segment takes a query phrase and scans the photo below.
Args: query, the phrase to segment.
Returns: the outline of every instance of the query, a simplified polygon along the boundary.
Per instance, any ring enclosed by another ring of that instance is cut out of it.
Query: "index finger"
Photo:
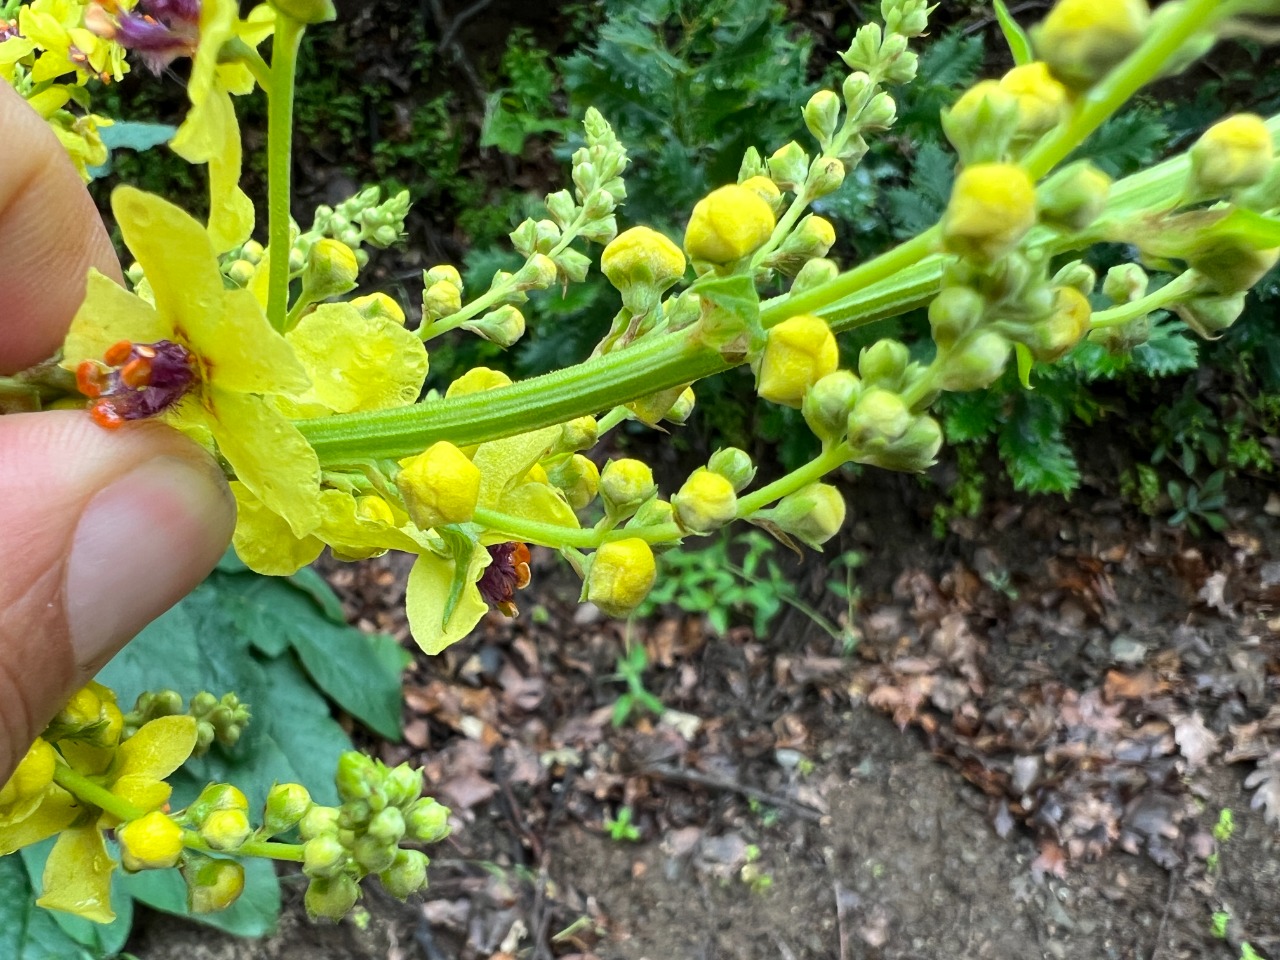
[[[88,269],[93,266],[112,278],[120,279],[119,263],[95,206],[61,145],[48,126],[9,85],[0,80],[0,375],[13,373],[46,359],[55,352],[84,296]]]

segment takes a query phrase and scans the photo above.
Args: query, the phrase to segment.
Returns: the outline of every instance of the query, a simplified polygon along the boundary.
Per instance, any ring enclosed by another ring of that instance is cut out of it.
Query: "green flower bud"
[[[671,405],[662,419],[674,424],[683,424],[687,422],[692,413],[696,403],[696,394],[691,386],[686,386]]]
[[[391,844],[398,844],[405,832],[406,826],[403,814],[397,807],[388,806],[374,816],[369,823],[367,830],[368,835],[384,843]]]
[[[548,211],[557,224],[562,228],[571,223],[575,218],[577,207],[571,194],[565,189],[546,196],[546,204]]]
[[[801,266],[792,283],[790,290],[791,294],[797,294],[814,288],[832,280],[839,275],[839,267],[832,260],[821,258],[815,258],[807,261]]]
[[[388,804],[402,809],[407,807],[420,797],[423,787],[423,771],[413,767],[406,763],[389,770],[384,785],[386,797]]]
[[[1000,88],[1013,96],[1017,104],[1017,133],[1022,138],[1035,139],[1057,126],[1065,117],[1068,104],[1068,91],[1051,73],[1047,65],[1041,61],[1013,67],[999,82]]]
[[[981,322],[986,310],[986,300],[972,287],[960,285],[943,288],[930,304],[928,314],[933,339],[939,349],[946,350],[967,334]]]
[[[1065,265],[1056,272],[1050,282],[1054,287],[1072,287],[1086,297],[1092,294],[1097,284],[1097,275],[1095,270],[1081,260],[1074,260]]]
[[[212,813],[223,810],[230,810],[248,813],[248,802],[244,794],[233,785],[215,783],[207,786],[187,810],[187,817],[199,827]]]
[[[596,444],[599,435],[598,424],[595,418],[591,416],[584,416],[561,425],[561,436],[556,449],[572,452],[591,448]]]
[[[944,133],[965,162],[969,164],[988,163],[1000,159],[1018,127],[1019,117],[1019,99],[995,81],[985,79],[966,91],[952,107],[942,112],[942,125]]]
[[[880,387],[868,387],[863,390],[850,413],[847,426],[850,443],[858,450],[869,449],[900,438],[911,425],[914,419],[902,398],[896,393]]]
[[[845,165],[839,158],[816,158],[810,169],[804,187],[805,195],[811,199],[824,197],[836,191],[843,183],[846,172]]]
[[[992,384],[1001,376],[1008,361],[1011,345],[1002,335],[993,331],[980,331],[963,338],[945,358],[941,372],[936,381],[939,388],[946,391],[963,392],[984,389]]]
[[[664,235],[647,227],[639,226],[630,229],[617,236],[602,252],[600,262],[601,270],[612,285],[625,294],[635,286],[647,287],[659,293],[667,289],[684,275],[686,264],[685,258],[679,247]]]
[[[239,257],[256,266],[261,262],[265,254],[265,249],[261,243],[251,239],[247,241],[242,245]]]
[[[508,304],[487,313],[475,320],[463,324],[463,328],[505,348],[512,346],[524,335],[526,328],[525,318],[519,309],[512,305]]]
[[[1215,197],[1258,184],[1266,177],[1274,161],[1274,151],[1270,132],[1262,118],[1253,114],[1240,114],[1218,121],[1205,132],[1191,149],[1190,193],[1199,197]]]
[[[723,476],[704,468],[697,468],[672,498],[672,502],[677,522],[682,528],[692,533],[701,535],[709,533],[733,520],[736,516],[737,500],[733,484]]]
[[[182,828],[171,818],[161,811],[153,811],[118,828],[116,834],[120,846],[122,863],[126,870],[133,872],[152,869],[166,869],[176,865],[184,849]]]
[[[921,416],[914,419],[903,435],[894,440],[872,441],[859,449],[856,461],[885,469],[908,472],[921,472],[933,464],[943,439],[941,427],[932,417]]]
[[[243,810],[234,809],[214,810],[202,822],[199,829],[202,839],[213,849],[221,851],[233,851],[239,849],[249,837],[253,831],[247,815]]]
[[[420,455],[403,461],[395,482],[413,522],[421,530],[469,521],[477,508],[481,479],[481,472],[460,449],[447,441],[438,441]]]
[[[791,141],[771,155],[767,162],[770,178],[780,189],[796,191],[803,185],[808,175],[810,163],[808,155],[798,143]]]
[[[1280,248],[1258,250],[1245,247],[1228,238],[1220,238],[1198,245],[1187,257],[1187,263],[1210,281],[1216,293],[1227,295],[1249,290],[1275,265],[1280,257]]]
[[[395,844],[390,844],[370,834],[366,834],[357,838],[353,850],[354,859],[366,873],[378,873],[390,867],[394,860],[396,849]]]
[[[888,129],[896,121],[896,104],[891,95],[885,92],[876,93],[859,115],[859,124],[863,130],[879,130]]]
[[[777,251],[764,261],[766,265],[788,275],[796,274],[805,263],[815,258],[824,257],[836,240],[834,226],[824,218],[810,214],[800,221],[796,228],[784,241]]]
[[[581,510],[593,501],[599,491],[600,473],[593,461],[580,454],[564,455],[553,465],[547,469],[548,480],[563,492],[570,506],[575,510]]]
[[[751,483],[756,473],[756,469],[749,455],[744,451],[735,447],[728,447],[717,450],[710,458],[707,465],[708,469],[726,478],[732,486],[735,492],[739,492]]]
[[[428,284],[424,289],[422,305],[424,323],[453,315],[461,309],[462,297],[460,288],[450,281],[444,280]]]
[[[845,102],[851,110],[860,110],[875,88],[875,83],[867,73],[861,70],[852,72],[842,83],[842,95]]]
[[[558,275],[558,270],[553,260],[544,254],[536,252],[515,275],[518,291],[549,289],[555,282]]]
[[[672,408],[679,400],[681,396],[687,388],[683,386],[676,386],[647,396],[631,402],[625,405],[637,419],[649,425],[655,425],[663,419],[667,418]]]
[[[1197,297],[1180,304],[1175,304],[1170,308],[1196,333],[1206,340],[1216,340],[1236,321],[1243,311],[1245,302],[1245,292],[1241,292],[1220,296],[1207,296]]]
[[[1037,55],[1059,80],[1069,87],[1081,89],[1091,86],[1118,64],[1144,40],[1147,33],[1150,15],[1146,0],[1113,0],[1103,3],[1093,0],[1059,0],[1046,18],[1030,32]]]
[[[334,781],[340,797],[344,802],[369,799],[379,778],[376,761],[357,751],[346,751],[340,756]]]
[[[571,248],[567,247],[556,256],[554,261],[560,273],[570,282],[581,282],[585,280],[589,272],[592,262],[589,257]]]
[[[323,833],[305,842],[303,849],[303,872],[310,877],[330,877],[342,871],[348,862],[348,851],[335,834]]]
[[[187,904],[190,912],[196,914],[207,914],[227,909],[239,898],[245,887],[245,873],[243,865],[233,860],[212,858],[189,854],[182,865],[181,870],[188,889]]]
[[[1115,304],[1124,304],[1138,300],[1146,295],[1149,284],[1149,277],[1143,268],[1134,262],[1113,266],[1108,272],[1103,284],[1103,294]]]
[[[335,833],[338,828],[339,812],[337,808],[317,805],[312,805],[304,815],[298,824],[299,834],[304,841],[308,841],[322,835]]]
[[[765,400],[800,408],[805,394],[812,385],[837,368],[839,357],[836,341],[826,321],[816,315],[801,314],[783,321],[769,330],[757,371],[757,391]]]
[[[985,163],[965,168],[957,178],[942,224],[944,244],[949,251],[982,263],[990,263],[1013,251],[1036,221],[1036,194],[1030,178],[1019,166],[1001,163]]]
[[[226,277],[239,287],[247,287],[256,274],[256,266],[243,258],[231,263],[225,270]]]
[[[674,509],[668,501],[652,498],[644,503],[637,511],[628,525],[628,529],[644,527],[659,526],[675,523]]]
[[[652,550],[648,543],[638,537],[606,542],[592,555],[584,586],[584,598],[601,609],[607,616],[620,618],[627,616],[647,597],[656,577],[656,566]]]
[[[429,861],[425,854],[415,850],[398,850],[391,866],[380,874],[379,878],[388,893],[402,901],[427,887],[427,869]]]
[[[927,29],[929,12],[934,8],[929,5],[927,0],[888,0],[881,7],[887,30],[891,33],[910,38],[922,35]]]
[[[346,243],[325,237],[318,240],[311,247],[302,276],[302,297],[312,302],[327,299],[348,292],[356,287],[360,268],[354,251]]]
[[[333,21],[337,15],[333,0],[269,0],[270,5],[277,10],[304,24],[315,24]]]
[[[385,319],[399,325],[404,325],[406,321],[404,311],[396,301],[387,294],[378,292],[354,299],[350,303],[364,317],[368,319]]]
[[[883,339],[859,352],[858,372],[863,382],[869,385],[882,386],[896,391],[910,361],[910,351],[906,345],[896,340]]]
[[[405,818],[407,836],[420,843],[437,843],[449,835],[450,829],[448,821],[450,813],[449,809],[431,798],[421,798],[410,807]]]
[[[834,135],[839,124],[841,111],[840,97],[831,90],[820,90],[812,96],[802,111],[804,121],[810,133],[825,147]]]
[[[1058,229],[1070,232],[1083,231],[1092,225],[1105,210],[1112,180],[1089,161],[1080,161],[1066,167],[1049,177],[1040,187],[1037,197],[1039,216],[1043,222]]]
[[[752,190],[733,184],[714,190],[695,205],[685,232],[684,247],[692,259],[717,264],[729,264],[748,256],[769,239],[775,226],[774,214],[768,203]]]
[[[806,394],[802,404],[802,413],[812,432],[826,444],[837,442],[845,436],[849,414],[862,386],[858,378],[852,371],[838,370],[819,379]]]
[[[608,510],[623,513],[632,512],[656,492],[652,471],[647,464],[635,459],[620,459],[607,462],[601,474],[599,490]]]
[[[295,783],[274,784],[267,796],[264,814],[264,828],[267,836],[274,836],[285,832],[297,826],[312,805],[310,795],[303,785]]]
[[[304,898],[304,905],[311,920],[320,919],[341,920],[355,906],[360,894],[360,887],[353,878],[345,874],[341,874],[332,878],[314,878],[309,882]]]
[[[760,518],[770,521],[783,531],[816,549],[836,535],[844,523],[846,512],[846,505],[843,497],[835,487],[824,483],[813,483],[781,499],[775,508],[759,513]]]

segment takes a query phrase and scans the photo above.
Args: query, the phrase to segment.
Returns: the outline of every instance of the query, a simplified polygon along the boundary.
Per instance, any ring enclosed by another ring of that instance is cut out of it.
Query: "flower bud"
[[[815,258],[807,261],[801,266],[792,283],[790,291],[793,295],[809,290],[834,279],[839,275],[839,267],[833,261],[823,258]]]
[[[571,508],[578,511],[584,508],[596,497],[599,489],[600,473],[593,461],[583,455],[575,453],[564,457],[547,470],[549,481],[563,492]]]
[[[305,842],[321,835],[335,833],[338,828],[339,812],[337,808],[317,805],[313,804],[304,815],[298,825],[299,835]]]
[[[819,379],[806,394],[802,404],[802,413],[811,430],[824,444],[837,442],[845,436],[848,416],[862,386],[857,376],[850,371],[838,370]]]
[[[199,831],[202,838],[213,849],[221,851],[234,851],[244,844],[253,831],[247,815],[242,809],[226,809],[212,811],[201,823]]]
[[[840,159],[818,157],[810,168],[804,187],[805,195],[810,199],[817,199],[835,192],[843,183],[846,172],[845,165]]]
[[[1216,340],[1237,320],[1243,311],[1245,302],[1245,293],[1241,291],[1230,295],[1197,297],[1182,303],[1173,305],[1171,309],[1197,334],[1207,340]]]
[[[427,869],[429,861],[426,855],[417,850],[398,850],[391,866],[380,874],[379,878],[388,893],[400,900],[404,900],[425,888],[427,884]]]
[[[277,10],[304,24],[316,24],[336,20],[337,13],[333,0],[269,0],[270,5]]]
[[[187,903],[190,913],[205,914],[224,910],[231,906],[243,892],[245,884],[245,873],[243,865],[234,860],[213,858],[195,855],[189,855],[182,865],[182,874],[188,888]]]
[[[870,440],[858,448],[857,462],[876,466],[885,469],[907,472],[920,472],[932,465],[943,440],[941,427],[933,418],[926,416],[915,417],[904,433],[896,439]]]
[[[1083,231],[1092,225],[1105,209],[1112,181],[1105,173],[1088,161],[1081,161],[1070,165],[1050,176],[1040,187],[1037,198],[1040,219],[1048,225],[1070,232]]]
[[[671,405],[662,418],[669,422],[678,425],[686,423],[691,415],[696,404],[696,394],[691,386],[686,386]]]
[[[1144,269],[1136,263],[1126,263],[1114,266],[1109,270],[1103,284],[1103,294],[1115,304],[1124,304],[1138,300],[1146,295],[1150,279]]]
[[[965,168],[957,178],[942,224],[944,243],[949,251],[986,264],[1011,252],[1036,222],[1036,194],[1030,178],[1020,167],[1011,164],[986,163]]]
[[[895,440],[902,436],[911,424],[913,418],[905,403],[897,393],[880,387],[868,387],[862,391],[848,417],[848,430],[850,443],[858,450],[876,443]]]
[[[1274,267],[1280,257],[1280,248],[1258,250],[1240,245],[1230,238],[1219,238],[1199,245],[1186,257],[1187,263],[1210,281],[1216,293],[1228,295],[1249,290]]]
[[[945,358],[941,372],[936,381],[938,387],[945,391],[962,392],[984,389],[996,381],[1003,373],[1012,345],[1001,335],[993,331],[979,331],[962,339]]]
[[[820,90],[811,97],[802,111],[804,121],[810,133],[825,147],[834,135],[840,120],[841,106],[840,96],[830,90]]]
[[[1092,310],[1087,297],[1076,288],[1069,286],[1060,286],[1055,288],[1054,306],[1049,317],[1035,323],[1025,341],[1036,360],[1047,363],[1056,361],[1066,354],[1088,333]]]
[[[381,842],[394,845],[398,843],[405,834],[406,824],[403,814],[396,806],[388,806],[375,815],[371,820],[367,829],[367,833]]]
[[[855,70],[842,82],[842,96],[850,109],[861,109],[864,103],[876,86],[873,80],[865,71]]]
[[[406,318],[403,310],[393,298],[384,293],[376,292],[350,301],[351,306],[355,307],[360,314],[367,319],[385,319],[399,325],[405,325]]]
[[[739,492],[750,484],[757,472],[749,455],[744,451],[735,447],[728,447],[717,450],[710,458],[707,465],[708,469],[726,478],[731,484],[735,492]]]
[[[1018,127],[1019,115],[1019,99],[995,81],[985,79],[965,92],[951,108],[943,111],[941,120],[944,133],[966,163],[974,164],[999,160]]]
[[[590,258],[567,246],[553,258],[560,273],[570,282],[583,282],[588,275],[592,262]]]
[[[774,509],[761,512],[760,517],[771,522],[783,531],[816,549],[837,534],[846,519],[846,505],[843,497],[835,487],[824,483],[813,483],[783,498]]]
[[[0,808],[36,796],[52,783],[57,761],[56,753],[52,746],[42,738],[37,738],[19,763],[9,780],[0,791]]]
[[[887,129],[895,122],[897,114],[896,104],[891,95],[885,92],[876,93],[860,113],[858,118],[860,127],[864,130],[878,130]]]
[[[704,468],[697,468],[672,498],[677,523],[684,529],[692,533],[703,535],[709,533],[733,520],[736,516],[737,500],[733,484],[723,476]]]
[[[295,783],[274,784],[267,795],[264,814],[264,829],[267,836],[274,836],[285,832],[297,826],[312,805],[310,795],[303,785]]]
[[[329,877],[344,870],[348,860],[348,852],[335,833],[322,833],[305,842],[303,849],[303,872],[310,877]]]
[[[1050,72],[1047,64],[1038,61],[1013,68],[999,81],[999,87],[1016,98],[1017,106],[1017,131],[1020,136],[1030,139],[1037,138],[1057,126],[1066,115],[1068,94],[1066,89]]]
[[[240,259],[243,259],[256,266],[261,262],[265,254],[265,249],[262,244],[254,240],[250,239],[242,245],[239,255]]]
[[[770,179],[782,190],[798,190],[805,181],[809,171],[810,164],[808,155],[798,143],[791,141],[771,155],[767,162]]]
[[[415,841],[422,843],[435,843],[445,838],[451,832],[448,821],[450,810],[432,798],[420,798],[410,807],[405,818],[407,835]]]
[[[1219,121],[1205,131],[1190,151],[1191,164],[1190,181],[1192,194],[1199,197],[1215,197],[1258,184],[1266,177],[1274,161],[1274,152],[1271,135],[1263,118],[1253,114],[1239,114]]]
[[[445,393],[446,398],[468,395],[512,384],[512,380],[503,372],[484,367],[474,367],[458,378],[451,382]]]
[[[591,416],[584,416],[565,423],[561,425],[561,436],[556,446],[556,450],[571,452],[588,449],[595,445],[599,435],[598,424],[595,418]]]
[[[687,388],[681,384],[641,398],[625,405],[636,419],[651,426],[656,424],[668,416],[673,407]]]
[[[225,274],[233,283],[242,288],[247,287],[256,274],[256,266],[245,259],[238,259],[225,268]]]
[[[628,615],[647,597],[656,577],[656,566],[651,546],[640,538],[629,538],[606,542],[592,556],[584,587],[585,599],[595,604],[607,616],[620,618]]]
[[[375,761],[362,753],[353,750],[342,753],[339,759],[335,776],[335,783],[339,795],[345,804],[352,801],[368,799],[380,779]]]
[[[369,834],[357,838],[353,851],[354,859],[366,873],[378,873],[389,868],[395,857],[397,847]]]
[[[1150,15],[1146,0],[1111,0],[1105,3],[1094,0],[1058,0],[1046,18],[1030,32],[1036,52],[1058,79],[1069,87],[1081,89],[1091,86],[1118,64],[1145,39]]]
[[[795,275],[805,263],[812,259],[824,257],[836,240],[835,229],[827,219],[811,214],[804,217],[775,253],[764,261],[767,266],[774,268],[787,275]]]
[[[402,468],[396,477],[396,486],[415,525],[421,530],[469,521],[477,508],[481,479],[480,471],[461,450],[448,441],[438,441],[422,454],[401,462]]]
[[[835,371],[839,360],[838,348],[834,336],[825,320],[815,315],[802,314],[784,320],[769,330],[757,371],[757,390],[760,396],[770,401],[799,408],[809,388],[824,376]]]
[[[930,304],[928,314],[933,341],[941,349],[946,350],[980,323],[986,310],[986,302],[980,294],[970,286],[958,285],[943,288]]]
[[[685,233],[684,246],[692,259],[718,264],[732,263],[752,253],[769,239],[775,226],[775,215],[768,203],[752,190],[734,184],[716,189],[695,204]]]
[[[424,289],[422,305],[424,323],[453,315],[461,309],[462,297],[460,288],[449,280],[443,280],[428,284]]]
[[[621,233],[605,247],[600,259],[601,270],[613,286],[624,293],[636,285],[654,288],[658,293],[667,289],[684,275],[686,264],[685,258],[679,247],[664,235],[648,227],[638,226]]]
[[[769,177],[762,175],[753,175],[741,182],[742,187],[756,193],[767,202],[776,215],[781,209],[783,198],[778,186]]]
[[[304,904],[310,919],[321,919],[340,920],[355,906],[360,894],[359,884],[347,874],[341,874],[332,878],[313,878],[308,885],[304,897]]]
[[[517,289],[521,291],[534,290],[544,290],[550,288],[556,280],[558,273],[556,265],[551,258],[541,253],[535,253],[515,275]]]
[[[600,476],[599,491],[607,509],[617,512],[632,512],[656,492],[652,471],[647,464],[635,459],[622,459],[608,461]]]
[[[487,313],[475,320],[463,324],[463,328],[505,348],[512,346],[524,335],[526,327],[524,315],[513,305],[507,304]]]
[[[905,372],[910,361],[910,352],[906,345],[896,340],[883,339],[859,352],[858,372],[863,382],[869,385],[883,386],[889,389],[897,390],[901,378]]]
[[[316,241],[311,247],[302,276],[302,296],[312,302],[338,296],[355,288],[359,273],[359,267],[355,252],[347,244],[325,237]]]
[[[120,827],[115,832],[120,845],[122,863],[126,870],[133,872],[152,869],[166,869],[176,865],[184,849],[182,828],[166,814],[160,811],[153,811]]]
[[[248,802],[243,792],[231,784],[221,783],[214,783],[207,786],[188,809],[187,814],[191,821],[199,827],[212,813],[223,810],[233,810],[248,813]]]

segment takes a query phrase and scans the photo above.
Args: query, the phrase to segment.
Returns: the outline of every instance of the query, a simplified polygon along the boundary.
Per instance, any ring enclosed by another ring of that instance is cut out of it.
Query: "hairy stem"
[[[269,280],[267,315],[273,327],[282,332],[286,329],[289,284],[290,224],[293,112],[298,51],[305,26],[285,13],[277,11],[270,81],[268,131]]]

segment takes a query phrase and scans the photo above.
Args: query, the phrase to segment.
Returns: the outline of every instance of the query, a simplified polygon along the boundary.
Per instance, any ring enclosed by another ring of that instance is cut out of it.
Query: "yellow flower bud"
[[[692,259],[718,264],[729,264],[748,256],[769,239],[775,226],[775,216],[769,204],[756,191],[734,184],[714,190],[695,205],[685,232],[684,247]]]
[[[612,285],[621,291],[637,285],[653,287],[660,291],[667,289],[684,275],[686,264],[684,255],[676,244],[664,235],[648,227],[637,226],[623,232],[605,247],[600,259],[601,269]]]
[[[959,341],[952,352],[946,356],[945,363],[936,381],[939,388],[947,391],[962,392],[985,389],[1001,376],[1008,361],[1011,345],[1003,336],[996,332],[987,330],[971,334]]]
[[[763,516],[776,525],[784,532],[797,538],[812,547],[817,548],[837,534],[844,522],[846,514],[845,499],[835,487],[824,483],[813,483],[781,499],[775,508],[763,512]]]
[[[352,877],[343,874],[332,878],[316,878],[311,880],[307,887],[304,897],[304,904],[308,914],[313,919],[323,918],[336,921],[341,919],[355,907],[360,895],[360,887]]]
[[[664,419],[673,424],[685,424],[691,415],[696,404],[696,395],[691,385],[687,386],[681,392],[677,398],[664,415]]]
[[[512,384],[512,379],[503,372],[484,367],[475,367],[450,383],[444,395],[449,398],[468,395]]]
[[[756,193],[769,204],[770,208],[776,213],[781,206],[782,198],[781,190],[769,177],[761,175],[755,175],[741,182],[742,187]]]
[[[351,305],[356,308],[361,315],[368,319],[384,318],[401,325],[405,323],[406,318],[403,310],[393,298],[384,293],[378,292],[351,300]]]
[[[1190,151],[1191,163],[1190,179],[1193,191],[1200,196],[1217,196],[1260,183],[1271,169],[1274,153],[1270,132],[1261,117],[1251,114],[1239,114],[1220,121],[1205,131]]]
[[[597,441],[599,434],[598,424],[595,418],[591,416],[584,416],[563,424],[561,428],[561,436],[557,446],[558,450],[572,452],[593,447]]]
[[[613,617],[626,617],[647,597],[656,577],[656,564],[650,545],[637,537],[605,543],[593,555],[585,587],[585,597],[607,615]]]
[[[677,522],[683,529],[696,534],[707,534],[733,520],[737,510],[737,498],[733,484],[727,477],[701,466],[693,472],[672,499]]]
[[[1044,182],[1037,193],[1040,220],[1048,225],[1075,232],[1086,230],[1102,214],[1107,202],[1112,181],[1108,175],[1088,161],[1079,161],[1055,173]]]
[[[595,497],[599,489],[600,473],[594,462],[582,455],[576,453],[564,457],[547,471],[549,482],[561,490],[572,508],[576,510],[584,509]]]
[[[462,297],[460,288],[450,281],[445,280],[433,283],[424,288],[422,308],[424,321],[428,322],[450,316],[457,312],[461,309]]]
[[[1119,63],[1145,39],[1150,16],[1147,0],[1059,0],[1044,20],[1032,30],[1032,38],[1037,54],[1059,80],[1068,86],[1079,89],[1093,84]]]
[[[356,500],[356,516],[361,519],[393,526],[395,525],[395,514],[391,507],[383,498],[378,496],[369,495],[360,497]]]
[[[636,419],[652,426],[668,416],[673,407],[680,399],[686,388],[679,385],[641,398],[626,405]]]
[[[636,459],[620,459],[607,462],[600,478],[599,491],[608,508],[617,511],[635,510],[656,492],[652,471],[648,465]]]
[[[1003,154],[1017,129],[1019,117],[1019,105],[1017,97],[994,80],[983,80],[967,90],[950,108],[943,111],[941,120],[945,135],[966,163],[996,160]]]
[[[819,380],[837,369],[839,356],[835,338],[825,320],[812,314],[801,314],[783,321],[769,330],[757,373],[757,389],[760,396],[773,402],[799,408],[808,389]]]
[[[1036,222],[1036,193],[1029,176],[1016,164],[988,163],[965,168],[957,177],[943,221],[944,243],[949,251],[982,262],[993,261],[1012,251]]]
[[[303,297],[312,302],[340,295],[355,288],[359,273],[359,265],[354,250],[340,241],[325,237],[315,242],[310,249],[302,277]]]
[[[481,472],[460,449],[448,441],[438,441],[420,455],[401,462],[402,468],[396,478],[396,485],[404,499],[406,507],[415,525],[422,530],[470,520],[477,506],[481,479]]]
[[[116,834],[120,845],[122,862],[126,870],[134,872],[151,869],[166,869],[176,865],[183,850],[183,830],[168,815],[159,811],[153,811],[118,828]]]
[[[52,746],[42,738],[37,738],[18,765],[8,782],[0,790],[0,807],[7,806],[17,801],[27,799],[40,793],[51,783],[56,766],[56,754]]]
[[[252,830],[247,814],[242,810],[234,809],[214,810],[203,820],[199,831],[201,836],[213,849],[221,851],[232,851],[238,849],[250,836]]]
[[[1050,72],[1047,64],[1039,61],[1012,68],[999,82],[999,87],[1016,98],[1018,117],[1018,133],[1030,137],[1038,137],[1056,126],[1064,117],[1067,107],[1067,90]]]
[[[234,903],[244,891],[245,873],[243,865],[235,860],[194,857],[183,865],[182,872],[188,886],[188,908],[193,913],[200,914],[216,912],[226,909]]]

